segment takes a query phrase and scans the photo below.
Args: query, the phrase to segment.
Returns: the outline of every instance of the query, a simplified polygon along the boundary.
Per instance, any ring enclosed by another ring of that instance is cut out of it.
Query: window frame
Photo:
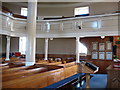
[[[27,16],[27,14],[28,8],[24,7],[21,7],[21,15],[23,16]],[[26,11],[26,15],[25,13]]]
[[[74,8],[74,16],[88,16],[90,12],[89,7],[90,6],[84,6],[80,7],[78,7]],[[80,10],[79,10],[79,14],[76,14],[76,10],[78,9],[81,9],[81,11],[83,7],[83,10],[85,8],[89,9],[88,10],[88,14],[87,12],[85,13],[80,13]]]

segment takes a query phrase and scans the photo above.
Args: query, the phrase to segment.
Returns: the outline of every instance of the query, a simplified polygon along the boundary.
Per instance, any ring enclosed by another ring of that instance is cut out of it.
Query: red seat
[[[22,55],[21,54],[20,52],[15,52],[15,56],[17,57]]]

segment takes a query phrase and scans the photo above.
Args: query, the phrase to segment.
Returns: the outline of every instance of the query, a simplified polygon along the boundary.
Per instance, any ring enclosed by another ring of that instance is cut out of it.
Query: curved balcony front
[[[41,38],[49,38],[54,37],[52,38],[69,37],[88,37],[97,36],[112,36],[119,35],[120,33],[118,32],[119,30],[118,26],[119,20],[118,21],[119,13],[114,13],[112,14],[99,15],[91,16],[79,17],[69,18],[53,20],[37,20],[37,22],[36,37]],[[15,18],[6,14],[1,12],[0,15],[0,23],[2,23],[1,25],[0,34],[4,34],[6,35],[13,36],[17,37],[26,36],[26,19]]]

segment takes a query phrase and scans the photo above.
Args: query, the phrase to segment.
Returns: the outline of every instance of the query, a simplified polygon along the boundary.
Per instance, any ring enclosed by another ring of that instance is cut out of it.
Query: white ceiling
[[[38,7],[76,7],[88,5],[92,3],[101,2],[112,2],[110,1],[115,2],[120,1],[118,0],[38,0]],[[14,4],[26,7],[28,6],[27,3],[29,0],[4,0],[0,0],[1,1],[6,2],[12,4]],[[34,0],[30,0],[31,1],[36,1]]]
[[[119,2],[119,0],[37,0],[39,2]],[[35,1],[35,0],[0,0],[0,1],[5,2],[22,2]]]
[[[88,5],[94,2],[38,2],[38,7],[75,7]],[[10,4],[22,6],[27,7],[28,5],[28,3],[26,2],[3,2],[5,3],[9,3]]]

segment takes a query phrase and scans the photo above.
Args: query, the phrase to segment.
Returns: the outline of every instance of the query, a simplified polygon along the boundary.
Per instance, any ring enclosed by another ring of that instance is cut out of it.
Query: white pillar
[[[81,38],[77,37],[76,38],[76,63],[77,63],[81,62],[78,60],[80,59],[79,56],[79,39]]]
[[[44,60],[48,60],[48,40],[50,39],[46,38],[45,39],[45,56]]]
[[[7,40],[6,53],[6,59],[5,60],[7,61],[11,59],[9,59],[10,47],[10,36],[6,36]]]
[[[26,66],[30,66],[35,64],[35,57],[36,43],[36,23],[37,9],[37,0],[28,0],[28,7],[27,22],[27,31],[26,46]]]

